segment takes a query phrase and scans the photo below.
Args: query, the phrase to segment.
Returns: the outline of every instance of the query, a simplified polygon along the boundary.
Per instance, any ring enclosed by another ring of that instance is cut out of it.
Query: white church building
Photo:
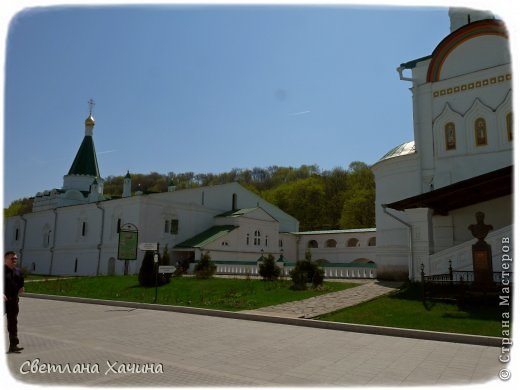
[[[503,23],[489,13],[465,9],[450,9],[451,33],[438,44],[431,55],[404,63],[398,69],[401,79],[410,84],[413,102],[414,140],[395,147],[371,167],[376,179],[377,273],[396,272],[407,273],[411,279],[419,279],[422,266],[426,275],[447,273],[450,263],[454,270],[473,270],[472,246],[476,241],[467,226],[476,223],[475,214],[482,211],[485,215],[485,223],[494,226],[485,241],[492,246],[493,271],[501,271],[501,261],[504,250],[511,251],[511,245],[504,246],[503,242],[512,241],[513,200],[512,196],[513,132],[511,58],[509,48],[508,33]]]

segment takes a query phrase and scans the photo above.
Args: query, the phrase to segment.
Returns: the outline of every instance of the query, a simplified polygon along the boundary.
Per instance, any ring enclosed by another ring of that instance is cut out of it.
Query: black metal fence
[[[437,297],[461,299],[468,296],[468,292],[477,292],[475,291],[485,292],[488,296],[500,291],[500,287],[505,285],[510,286],[513,280],[513,272],[493,272],[492,282],[484,285],[475,282],[475,271],[465,271],[453,270],[450,259],[449,263],[448,272],[443,274],[425,275],[424,270],[424,265],[421,263],[421,280],[423,288],[423,299]]]

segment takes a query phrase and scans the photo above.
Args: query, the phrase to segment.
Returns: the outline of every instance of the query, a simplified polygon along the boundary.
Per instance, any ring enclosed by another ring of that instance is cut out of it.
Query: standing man
[[[17,333],[17,328],[19,308],[19,294],[24,293],[24,278],[20,269],[16,267],[18,257],[14,251],[7,251],[4,256],[4,296],[5,312],[7,315],[7,325],[9,336],[9,340],[10,344],[8,353],[21,353],[19,352],[25,348],[18,346],[19,341]]]

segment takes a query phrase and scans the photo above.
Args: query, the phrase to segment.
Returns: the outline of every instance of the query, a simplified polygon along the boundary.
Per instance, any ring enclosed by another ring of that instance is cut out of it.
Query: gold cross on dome
[[[89,109],[89,114],[92,114],[93,107],[95,106],[95,103],[93,99],[92,98],[88,101]]]

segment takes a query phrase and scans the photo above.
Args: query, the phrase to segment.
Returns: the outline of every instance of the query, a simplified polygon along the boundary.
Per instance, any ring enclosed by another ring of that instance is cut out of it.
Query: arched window
[[[328,239],[330,240],[327,240],[325,246],[328,248],[334,248],[338,245],[337,244],[336,240],[332,239]]]
[[[318,244],[316,240],[310,240],[307,245],[307,248],[318,248]]]
[[[254,245],[256,246],[260,246],[261,244],[261,234],[259,230],[256,230],[254,233]]]
[[[452,122],[450,122],[445,125],[445,142],[446,150],[455,150],[456,148],[456,137],[455,124]]]
[[[349,239],[347,243],[347,247],[355,247],[359,246],[359,240],[355,238],[350,238],[352,239]]]
[[[368,246],[376,246],[376,237],[371,237],[368,242]]]
[[[246,235],[246,245],[250,245],[250,235],[248,232]]]
[[[487,145],[487,128],[486,121],[484,118],[480,117],[475,120],[474,130],[475,132],[475,140],[476,146],[482,146]]]
[[[511,142],[513,141],[513,124],[512,113],[510,112],[506,114],[506,125],[508,141]]]

